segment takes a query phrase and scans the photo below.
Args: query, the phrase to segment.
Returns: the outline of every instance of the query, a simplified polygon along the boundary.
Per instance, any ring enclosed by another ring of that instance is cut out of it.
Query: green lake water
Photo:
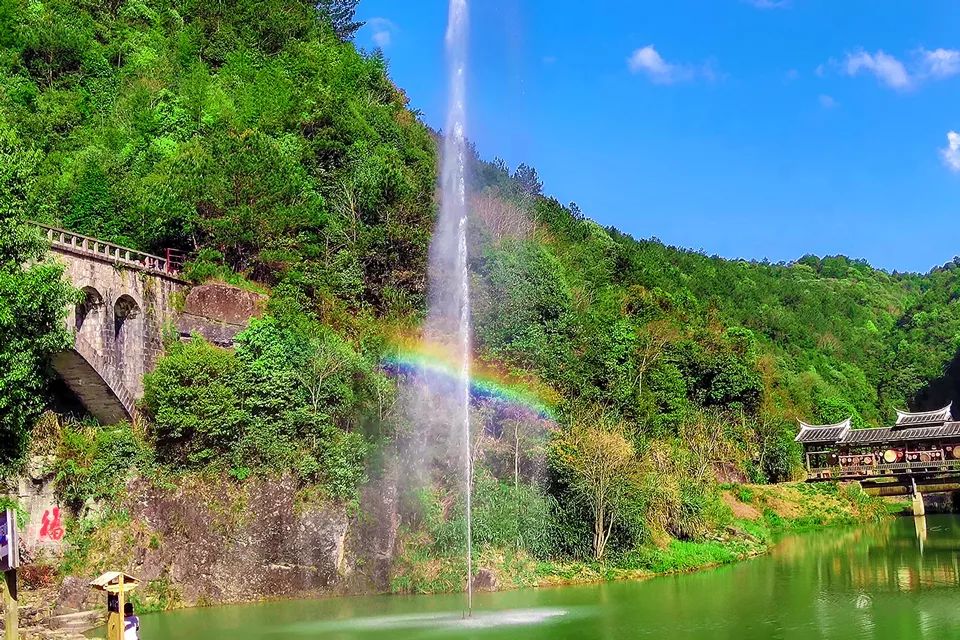
[[[621,639],[653,638],[669,640],[840,639],[931,639],[960,638],[960,518],[953,516],[929,516],[925,519],[901,518],[866,527],[830,530],[787,537],[768,556],[703,572],[612,584],[477,594],[474,619],[462,620],[462,596],[387,596],[297,601],[179,611],[142,617],[142,640],[256,639],[293,640],[320,638],[344,640],[432,638],[439,639]]]

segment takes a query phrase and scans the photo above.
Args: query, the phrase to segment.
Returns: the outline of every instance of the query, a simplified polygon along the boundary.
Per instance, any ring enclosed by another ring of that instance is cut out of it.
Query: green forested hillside
[[[198,281],[218,279],[271,292],[270,314],[242,333],[233,352],[199,341],[175,345],[147,381],[146,430],[106,430],[82,421],[67,424],[61,449],[63,486],[75,502],[122,492],[105,477],[119,451],[142,470],[219,470],[239,480],[267,470],[289,472],[330,499],[351,500],[364,478],[383,472],[385,455],[408,427],[397,399],[397,385],[379,366],[400,336],[413,337],[425,311],[427,251],[435,213],[437,136],[409,108],[403,91],[391,82],[383,55],[358,51],[349,40],[353,3],[288,0],[0,0],[0,210],[8,220],[31,218],[149,251],[173,247],[189,254],[188,276]],[[605,441],[623,459],[624,494],[614,497],[613,553],[670,537],[700,540],[727,520],[710,469],[725,465],[754,480],[786,480],[800,460],[791,443],[797,419],[835,421],[852,415],[858,425],[885,423],[897,408],[922,408],[954,397],[953,358],[960,345],[957,265],[925,275],[888,274],[849,258],[805,256],[790,264],[725,260],[625,235],[584,218],[578,207],[547,198],[534,169],[475,159],[471,167],[474,220],[471,249],[477,362],[548,400],[559,419],[544,443],[523,456],[549,459],[547,473],[502,474],[496,445],[519,419],[477,409],[489,447],[480,471],[488,505],[521,490],[531,512],[554,514],[556,528],[521,523],[556,537],[538,541],[537,553],[588,554],[590,531],[568,522],[589,520],[591,497],[583,485],[586,448]],[[0,419],[6,420],[5,403],[21,402],[21,414],[35,419],[42,402],[5,397],[0,385]],[[24,448],[19,440],[4,453],[12,458]]]

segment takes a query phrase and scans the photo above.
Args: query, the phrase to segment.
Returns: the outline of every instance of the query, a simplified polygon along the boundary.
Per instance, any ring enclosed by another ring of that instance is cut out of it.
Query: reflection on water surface
[[[930,515],[924,520],[901,518],[873,526],[825,531],[786,537],[770,556],[705,572],[635,582],[477,595],[475,619],[462,620],[462,596],[341,598],[180,611],[143,617],[143,637],[153,640],[193,640],[219,638],[235,640],[327,638],[341,640],[436,638],[441,639],[586,639],[619,640],[649,638],[672,640],[863,639],[928,639],[960,638],[960,517]]]

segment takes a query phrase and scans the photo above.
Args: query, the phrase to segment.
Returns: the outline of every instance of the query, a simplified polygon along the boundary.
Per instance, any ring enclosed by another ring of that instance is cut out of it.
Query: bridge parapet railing
[[[955,459],[951,460],[938,460],[894,463],[886,463],[867,465],[836,466],[808,469],[808,480],[824,480],[857,477],[864,477],[890,475],[895,475],[899,473],[911,473],[915,471],[940,471],[952,469],[960,470],[960,460]]]
[[[162,257],[139,251],[62,229],[38,223],[34,223],[45,235],[53,247],[77,253],[93,255],[109,261],[144,270],[169,274],[174,276],[178,275],[183,263],[181,256],[172,256]]]

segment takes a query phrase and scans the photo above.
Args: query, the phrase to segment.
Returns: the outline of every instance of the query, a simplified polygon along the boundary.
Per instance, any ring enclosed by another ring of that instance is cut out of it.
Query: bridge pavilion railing
[[[89,255],[137,269],[163,273],[175,276],[179,275],[183,265],[183,256],[178,252],[168,251],[166,258],[124,247],[62,229],[38,223],[34,223],[46,236],[54,248],[64,250],[83,255]]]
[[[833,480],[849,478],[882,477],[921,472],[934,472],[955,470],[960,471],[960,460],[954,459],[950,460],[938,460],[892,463],[884,463],[865,465],[835,466],[809,469],[808,480]]]

